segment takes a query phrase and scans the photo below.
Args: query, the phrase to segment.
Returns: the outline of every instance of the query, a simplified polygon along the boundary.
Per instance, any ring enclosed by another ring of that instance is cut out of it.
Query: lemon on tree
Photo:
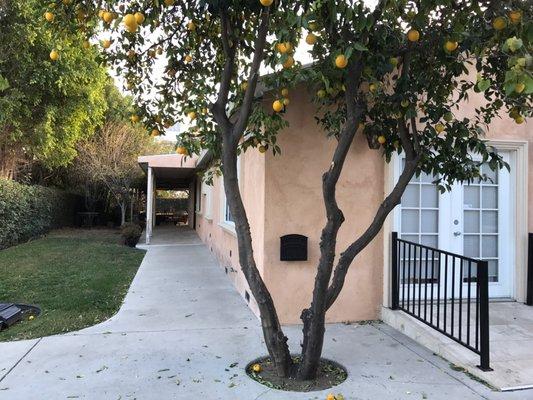
[[[126,14],[123,19],[123,22],[126,28],[129,32],[134,32],[137,30],[138,26],[137,20],[134,14]]]
[[[102,47],[105,49],[108,49],[111,45],[111,40],[107,39],[103,39],[101,43],[102,43]]]
[[[187,154],[187,149],[185,147],[181,146],[180,146],[178,147],[177,147],[176,151],[178,154],[185,155]]]
[[[289,95],[289,90],[286,88],[282,88],[281,92],[280,92],[283,97],[288,97]]]
[[[273,4],[273,0],[260,0],[260,2],[263,6],[268,7]]]
[[[522,15],[521,11],[511,11],[509,14],[509,18],[512,24],[517,24],[521,21],[522,17]]]
[[[292,56],[288,56],[285,62],[282,64],[283,68],[287,69],[292,67],[294,64],[294,58]]]
[[[312,33],[308,33],[305,40],[307,44],[312,45],[314,45],[317,41],[317,37],[316,35]]]
[[[451,41],[449,40],[445,42],[445,48],[448,52],[452,52],[458,48],[458,42],[454,41]]]
[[[410,42],[416,42],[419,40],[420,36],[420,35],[419,31],[415,29],[408,30],[407,37]]]
[[[525,84],[523,83],[517,83],[515,86],[514,91],[517,93],[521,93],[523,92],[525,88]]]
[[[283,105],[282,101],[278,100],[275,100],[272,105],[272,107],[275,112],[279,112],[282,111],[283,107]]]
[[[103,14],[103,20],[107,23],[111,23],[113,21],[114,17],[113,13],[108,11],[105,11]]]
[[[346,67],[348,63],[348,59],[347,58],[344,54],[339,54],[335,59],[335,66],[340,69],[342,69]]]
[[[196,26],[194,22],[193,21],[189,21],[187,24],[187,29],[190,31],[194,31],[196,30]]]
[[[381,135],[377,138],[378,143],[382,145],[386,143],[386,139],[385,136]]]
[[[435,125],[435,128],[436,132],[440,134],[441,133],[445,130],[445,126],[441,123],[439,123]]]
[[[507,26],[507,22],[505,18],[500,16],[501,17],[497,17],[493,20],[492,25],[495,30],[499,31],[503,30]]]

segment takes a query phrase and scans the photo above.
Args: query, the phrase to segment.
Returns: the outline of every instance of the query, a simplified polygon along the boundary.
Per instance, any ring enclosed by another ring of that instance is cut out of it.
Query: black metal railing
[[[533,306],[533,233],[529,233],[528,238],[528,260],[527,283],[527,293],[526,304],[532,306]]]
[[[398,238],[398,233],[392,232],[392,293],[391,308],[403,311],[479,355],[480,359],[479,369],[490,372],[489,337],[489,320],[488,265],[487,261],[478,260]]]

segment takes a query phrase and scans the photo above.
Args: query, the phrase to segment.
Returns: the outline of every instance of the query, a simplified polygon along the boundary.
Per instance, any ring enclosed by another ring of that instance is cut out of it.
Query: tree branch
[[[262,14],[257,37],[255,41],[253,58],[248,79],[248,85],[245,92],[243,102],[240,108],[239,115],[232,132],[232,138],[235,143],[238,143],[246,128],[254,98],[256,88],[259,77],[259,71],[263,57],[269,23],[269,8],[265,7]]]

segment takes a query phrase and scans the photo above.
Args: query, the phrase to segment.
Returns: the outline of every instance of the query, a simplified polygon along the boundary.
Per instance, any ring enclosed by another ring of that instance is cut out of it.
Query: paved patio
[[[306,393],[287,393],[267,388],[249,379],[243,369],[247,362],[265,352],[259,323],[193,231],[168,227],[157,232],[120,311],[110,320],[79,332],[14,343],[0,343],[0,399],[13,400],[54,399],[240,399],[324,399],[329,391]],[[533,399],[533,390],[508,393],[495,392],[457,371],[452,370],[447,362],[385,324],[359,325],[336,324],[328,326],[323,355],[344,364],[350,373],[347,381],[330,391],[344,394],[346,399]],[[293,349],[298,349],[300,326],[286,328]]]

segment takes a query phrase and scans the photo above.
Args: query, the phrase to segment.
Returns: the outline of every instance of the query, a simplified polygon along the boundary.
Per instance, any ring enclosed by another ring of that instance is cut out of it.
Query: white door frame
[[[512,186],[516,189],[515,201],[512,217],[515,221],[513,229],[515,262],[514,281],[514,298],[519,302],[525,302],[526,298],[527,267],[528,215],[528,142],[517,140],[491,140],[487,143],[500,151],[506,151],[510,153]],[[399,205],[388,217],[384,225],[384,256],[383,277],[383,306],[390,307],[391,278],[390,274],[391,242],[391,232],[399,230]],[[385,195],[389,194],[393,188],[399,174],[398,167],[398,155],[395,154],[385,169]]]

